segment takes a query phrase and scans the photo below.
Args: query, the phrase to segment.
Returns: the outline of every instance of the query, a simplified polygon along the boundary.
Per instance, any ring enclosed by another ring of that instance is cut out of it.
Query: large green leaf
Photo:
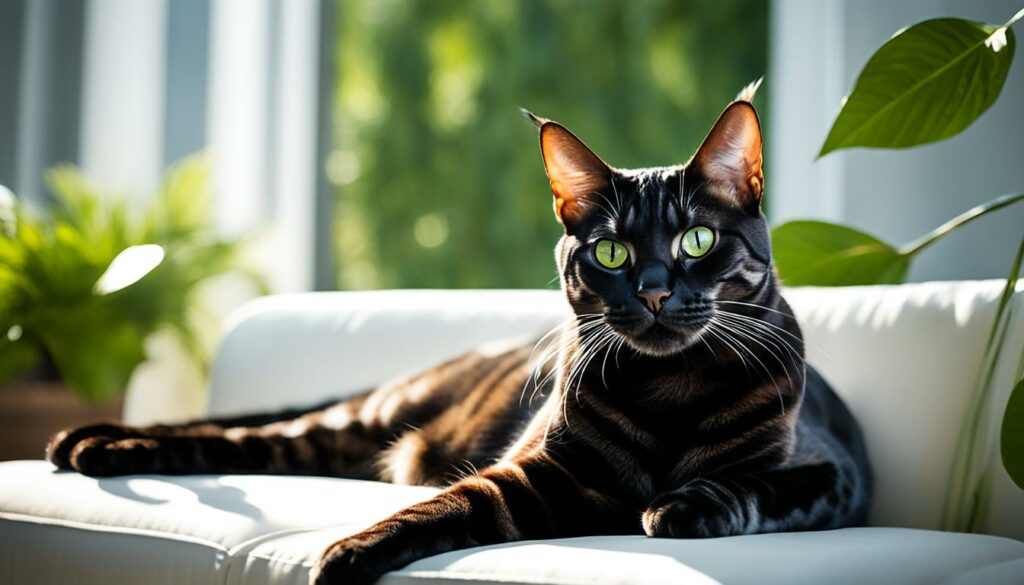
[[[824,286],[838,286],[899,283],[903,281],[910,259],[890,245],[870,235],[846,226],[816,221],[796,221],[784,224],[774,229],[772,235],[776,267],[784,283],[789,286],[813,285]]]
[[[1001,457],[1004,466],[1009,475],[1020,489],[1024,490],[1024,380],[1020,380],[1013,390],[1004,413],[1001,432]]]
[[[1015,43],[1014,35],[1007,25],[999,26],[952,18],[942,18],[922,22],[896,34],[873,55],[860,74],[852,92],[845,102],[818,156],[849,147],[904,148],[938,141],[954,136],[968,127],[991,106],[1001,91],[1013,58]]]
[[[1011,393],[1002,421],[1000,446],[1001,456],[1004,467],[1017,486],[1024,490],[1024,380],[1022,376],[1024,368],[1024,356],[1021,356],[1017,374],[1018,381]],[[990,351],[993,347],[996,330],[1006,312],[1005,327],[1008,331],[1012,319],[1008,307],[1016,288],[1024,259],[1024,238],[1022,238],[999,303],[992,333],[990,335],[987,347]],[[987,380],[991,380],[995,373],[996,360],[993,360],[990,369],[986,374]],[[1000,348],[996,350],[996,356],[1001,352]]]
[[[979,218],[1024,200],[1024,193],[1005,195],[976,206],[957,216],[918,239],[899,249],[875,237],[847,226],[818,221],[794,221],[776,227],[772,233],[775,262],[779,273],[785,284],[792,286],[810,285],[835,286],[882,284],[897,284],[903,282],[910,263],[914,257],[937,241]]]

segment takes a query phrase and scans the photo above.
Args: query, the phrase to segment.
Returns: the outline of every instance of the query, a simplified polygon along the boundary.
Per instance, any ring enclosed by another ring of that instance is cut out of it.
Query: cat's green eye
[[[709,228],[702,226],[698,226],[690,229],[683,235],[681,246],[683,250],[688,256],[696,258],[705,255],[712,247],[714,243],[714,232]]]
[[[624,244],[610,239],[602,239],[597,242],[594,251],[594,256],[601,265],[612,269],[620,267],[627,261],[629,254],[627,249]]]

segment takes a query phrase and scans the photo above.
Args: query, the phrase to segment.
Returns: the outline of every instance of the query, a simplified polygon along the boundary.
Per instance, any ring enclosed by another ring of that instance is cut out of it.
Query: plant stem
[[[971,531],[977,528],[988,501],[987,470],[991,464],[993,447],[982,440],[989,429],[983,425],[984,414],[989,406],[992,384],[1012,318],[1012,311],[1009,306],[1016,289],[1024,257],[1024,238],[1022,238],[998,303],[983,355],[981,371],[970,401],[970,407],[961,424],[956,449],[948,478],[941,522],[942,529],[956,531]],[[985,459],[980,470],[975,463],[975,456]],[[978,443],[983,442],[979,450]]]
[[[964,225],[982,216],[1018,202],[1024,200],[1024,193],[1005,195],[975,207],[955,217],[918,239],[900,248],[899,253],[905,256],[913,256],[940,239]]]
[[[1003,25],[1003,28],[1007,28],[1011,26],[1023,17],[1024,17],[1024,8],[1020,9],[1015,15],[1011,17],[1009,21]]]

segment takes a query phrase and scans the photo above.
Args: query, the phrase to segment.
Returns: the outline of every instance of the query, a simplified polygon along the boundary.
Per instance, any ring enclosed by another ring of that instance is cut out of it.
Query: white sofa
[[[989,281],[836,289],[797,289],[786,292],[804,327],[811,359],[852,406],[866,432],[878,480],[870,527],[823,532],[747,536],[707,540],[656,540],[635,536],[582,538],[518,543],[455,552],[419,561],[382,579],[386,584],[477,583],[576,585],[694,583],[1024,583],[1024,496],[1012,486],[995,457],[989,510],[980,535],[936,532],[949,465],[961,419],[971,394],[1001,283]],[[43,461],[0,462],[0,584],[305,584],[310,565],[324,546],[408,504],[429,497],[435,490],[337,479],[258,476],[129,477],[99,480],[57,471]],[[366,387],[393,375],[422,367],[491,339],[541,332],[566,315],[566,304],[555,291],[396,291],[357,293],[322,293],[269,297],[252,302],[236,314],[214,365],[209,406],[211,414],[235,413],[311,403]],[[1014,362],[1024,345],[1024,329],[1017,320],[1006,343]],[[998,376],[1007,389],[1016,363],[1004,363]],[[1014,296],[1014,312],[1024,314],[1023,286]]]

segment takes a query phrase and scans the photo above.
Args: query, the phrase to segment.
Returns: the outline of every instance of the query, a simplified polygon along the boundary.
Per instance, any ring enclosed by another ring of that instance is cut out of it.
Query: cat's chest
[[[634,497],[641,499],[678,487],[690,479],[706,474],[708,469],[729,464],[743,457],[748,449],[748,437],[756,433],[757,423],[727,416],[721,405],[733,399],[727,398],[681,401],[659,400],[644,388],[623,391],[621,387],[616,391],[582,391],[569,410],[568,422],[571,433],[576,439],[571,446],[579,453],[596,453],[601,456],[589,460],[588,466],[602,468],[594,474],[598,479],[603,476],[611,478]]]
[[[582,393],[566,410],[565,417],[549,435],[549,448],[562,454],[577,469],[578,474],[596,482],[613,481],[627,487],[629,491],[643,493],[671,469],[673,461],[683,449],[688,440],[677,425],[664,413],[644,413],[602,400],[591,394]]]

